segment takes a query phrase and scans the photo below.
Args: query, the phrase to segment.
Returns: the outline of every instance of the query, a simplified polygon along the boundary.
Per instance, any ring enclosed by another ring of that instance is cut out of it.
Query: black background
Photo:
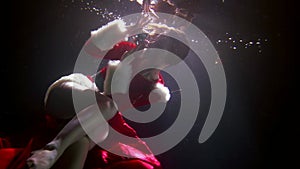
[[[292,109],[295,102],[293,95],[296,78],[293,73],[297,62],[294,52],[297,48],[295,31],[299,16],[296,15],[295,6],[291,1],[251,0],[225,0],[223,4],[221,0],[191,0],[182,4],[197,15],[194,23],[214,42],[226,35],[226,31],[234,35],[237,31],[245,39],[252,39],[260,37],[269,39],[263,46],[260,54],[256,48],[247,49],[241,48],[234,51],[227,46],[214,44],[222,60],[226,75],[228,88],[227,101],[223,117],[217,129],[211,138],[203,144],[199,144],[197,140],[206,115],[201,115],[187,137],[171,150],[158,156],[164,168],[222,169],[227,168],[271,168],[279,166],[285,168],[293,162],[292,155],[286,150],[294,150],[293,143],[297,135],[291,131],[296,128],[296,124],[287,121],[299,112]],[[42,1],[32,0],[25,1],[14,1],[3,4],[2,19],[2,37],[3,45],[1,73],[2,77],[1,82],[2,95],[0,121],[1,119],[1,135],[11,135],[20,133],[36,124],[35,117],[42,112],[42,103],[44,94],[49,84],[61,76],[72,72],[73,66],[80,50],[91,30],[99,27],[109,21],[88,10],[81,10],[80,7],[85,6],[80,1],[46,0]],[[109,10],[116,10],[120,15],[124,15],[140,11],[140,8],[132,3],[105,0],[95,2],[99,8],[105,7]],[[161,125],[171,124],[170,121]],[[132,7],[125,8],[126,4]],[[201,71],[197,76],[201,77]],[[208,107],[204,105],[204,110]]]

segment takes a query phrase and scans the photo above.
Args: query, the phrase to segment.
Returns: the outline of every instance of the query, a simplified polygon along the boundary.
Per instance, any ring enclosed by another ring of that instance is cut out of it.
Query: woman
[[[88,151],[92,149],[95,144],[85,133],[94,133],[97,138],[96,143],[102,142],[109,136],[109,132],[107,124],[105,120],[116,130],[125,135],[136,138],[136,143],[125,144],[121,142],[111,143],[112,148],[119,150],[132,158],[117,157],[105,150],[99,148],[97,152],[105,155],[101,155],[102,159],[97,161],[106,161],[105,167],[118,168],[127,166],[133,168],[161,168],[160,163],[154,156],[146,144],[139,139],[136,133],[123,119],[119,110],[129,109],[128,105],[117,104],[118,110],[114,102],[111,97],[111,81],[113,74],[117,67],[122,66],[122,60],[126,58],[132,51],[144,49],[146,46],[144,43],[137,46],[134,43],[121,41],[132,31],[136,31],[138,27],[143,28],[145,24],[150,25],[153,29],[158,30],[154,33],[161,35],[163,33],[157,31],[181,33],[166,26],[161,26],[154,24],[150,24],[145,21],[140,22],[141,26],[126,26],[122,20],[116,20],[91,33],[91,37],[84,46],[84,50],[91,55],[96,57],[110,60],[107,66],[99,70],[99,74],[96,77],[96,83],[91,80],[88,76],[76,73],[63,77],[52,84],[47,91],[45,99],[45,104],[47,112],[52,116],[59,119],[67,119],[72,118],[54,139],[46,145],[43,149],[33,152],[33,154],[27,161],[29,168],[44,169],[52,167],[58,160],[68,157],[68,161],[71,161],[69,168],[83,168]],[[140,62],[145,58],[142,57],[133,62],[132,67],[122,68],[120,79],[118,79],[122,85],[115,85],[117,94],[124,94],[129,91],[131,102],[135,108],[149,104],[149,95],[151,91],[155,90],[155,97],[157,102],[168,102],[170,95],[168,88],[164,86],[164,81],[158,69],[153,69],[145,70],[141,72],[131,80],[131,72],[138,66],[143,67],[144,62]],[[162,46],[166,50],[168,49],[183,57],[187,54],[187,48],[179,43],[176,44],[174,39],[170,39],[161,36],[155,38],[155,42],[147,44],[148,48]],[[72,89],[84,102],[80,104],[79,113],[75,116],[72,99]],[[97,112],[98,106],[105,119],[102,121],[94,120],[97,116]],[[97,103],[89,102],[88,96],[96,94]],[[167,60],[160,60],[161,68],[165,67],[169,64]],[[89,126],[84,132],[81,126],[82,124]],[[103,57],[101,53],[107,53]],[[81,119],[81,125],[77,118]],[[181,50],[176,50],[181,46]],[[63,168],[67,168],[66,163]],[[134,154],[143,154],[138,156]],[[113,159],[109,155],[115,157]],[[130,86],[125,86],[130,83]]]
[[[45,98],[45,107],[48,114],[58,119],[71,119],[61,130],[54,139],[41,149],[33,152],[31,156],[27,159],[27,164],[29,168],[43,169],[50,168],[83,168],[142,168],[161,168],[161,165],[144,142],[139,139],[136,133],[123,119],[120,110],[127,109],[126,105],[118,103],[117,107],[111,97],[111,79],[113,74],[117,67],[122,66],[122,60],[126,59],[131,52],[147,48],[153,48],[160,47],[173,52],[182,58],[186,56],[188,49],[186,46],[168,37],[166,33],[170,33],[183,34],[182,31],[173,29],[169,27],[150,23],[147,18],[143,18],[136,26],[126,26],[122,20],[116,20],[91,33],[91,37],[84,46],[84,49],[88,54],[105,59],[111,60],[106,67],[100,69],[95,82],[90,78],[82,74],[76,73],[63,77],[52,84],[47,91]],[[131,73],[135,67],[128,67],[123,69],[119,82],[127,82],[122,84],[127,84],[131,81],[132,86],[116,85],[116,90],[121,94],[129,92],[131,102],[135,108],[149,104],[148,96],[151,91],[155,90],[157,95],[155,97],[157,102],[168,102],[170,95],[168,88],[164,86],[164,81],[161,75],[157,69],[146,70],[141,72],[131,80]],[[125,135],[136,138],[136,142],[132,143],[123,143],[119,141],[111,143],[111,149],[119,149],[119,151],[124,153],[124,157],[119,155],[115,155],[95,145],[106,140],[109,136],[109,130],[106,121],[116,130]],[[149,41],[154,40],[153,42],[136,46],[136,44],[122,41],[127,35],[146,26],[150,26],[154,33],[147,37]],[[72,94],[76,93],[83,100],[78,109],[80,110],[76,116],[72,101]],[[104,119],[95,121],[98,107],[100,109]],[[161,68],[169,66],[168,60],[160,60]],[[97,103],[89,101],[88,97],[94,93],[96,96]],[[95,135],[97,139],[92,141],[86,133]],[[132,65],[142,67],[142,62],[139,60]],[[84,131],[81,126],[82,124],[88,126]],[[177,8],[169,4],[173,10]],[[95,158],[92,162],[85,162]],[[155,17],[158,16],[151,10]],[[173,13],[181,14],[178,11]],[[91,153],[88,154],[89,149]]]

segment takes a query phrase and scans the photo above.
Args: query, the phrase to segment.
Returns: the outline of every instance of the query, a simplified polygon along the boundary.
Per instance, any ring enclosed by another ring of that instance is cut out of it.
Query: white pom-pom
[[[169,89],[162,84],[160,83],[156,83],[155,88],[152,92],[156,93],[160,95],[160,99],[159,102],[168,102],[171,96],[170,93]]]

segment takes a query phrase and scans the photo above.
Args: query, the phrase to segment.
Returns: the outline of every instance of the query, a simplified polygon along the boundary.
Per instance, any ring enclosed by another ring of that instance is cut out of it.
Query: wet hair
[[[165,0],[161,0],[159,1],[158,1],[156,5],[153,7],[155,11],[160,12],[162,12],[170,14],[175,15],[176,9],[177,8],[174,3],[169,2],[171,1]]]
[[[157,12],[167,13],[169,14],[178,16],[185,19],[189,21],[193,21],[192,20],[194,16],[191,11],[187,10],[186,8],[182,8],[182,3],[180,4],[173,3],[169,0],[161,0],[154,6],[154,10]]]
[[[186,45],[188,41],[184,38],[184,34],[180,33],[176,33],[174,30],[173,34],[176,37],[181,37],[181,40],[183,40],[183,42],[172,37],[167,35],[151,35],[153,36],[157,36],[157,38],[149,43],[145,42],[147,41],[149,36],[145,36],[145,33],[137,35],[138,39],[138,43],[136,48],[124,54],[122,58],[123,59],[130,55],[131,54],[137,51],[142,50],[145,48],[155,48],[164,50],[172,53],[178,57],[182,60],[184,60],[188,54],[190,50],[190,48]],[[174,65],[178,63],[178,60],[167,60],[163,59],[166,57],[162,56],[160,57],[162,58],[161,63],[163,65]]]

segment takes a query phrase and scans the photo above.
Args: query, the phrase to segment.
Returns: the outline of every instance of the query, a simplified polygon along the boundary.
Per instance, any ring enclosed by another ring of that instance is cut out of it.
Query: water
[[[229,48],[237,52],[251,50],[256,52],[262,54],[264,48],[268,46],[269,44],[269,38],[265,36],[259,35],[252,35],[252,37],[250,40],[248,36],[246,37],[239,33],[230,33],[226,32],[225,34],[216,41],[215,40],[215,44],[218,48],[218,46],[224,46],[227,48]]]
[[[86,0],[81,0],[75,1],[77,0],[72,0],[71,3],[71,4],[66,6],[66,7],[73,8],[78,8],[82,11],[87,12],[89,12],[100,17],[101,20],[105,21],[111,21],[120,18],[121,15],[117,13],[117,9],[109,9],[101,7],[98,2],[100,1]],[[121,0],[114,2],[116,3],[121,3]],[[70,3],[71,2],[64,2],[66,3]]]
[[[194,23],[205,33],[217,50],[220,56],[214,63],[224,65],[228,86],[228,95],[225,112],[220,124],[212,138],[202,145],[197,142],[199,131],[202,127],[206,117],[205,113],[200,114],[194,127],[185,140],[168,152],[158,156],[165,169],[173,168],[177,169],[188,168],[194,169],[203,168],[221,169],[228,168],[242,168],[246,169],[259,168],[268,168],[282,162],[280,150],[289,148],[280,148],[285,142],[281,136],[286,134],[281,121],[281,112],[288,113],[285,109],[291,107],[284,102],[290,102],[289,91],[291,80],[289,71],[293,67],[290,63],[292,55],[291,50],[297,48],[290,39],[292,30],[288,25],[290,18],[287,14],[286,2],[253,0],[189,0],[187,7],[197,15]],[[29,1],[11,1],[12,15],[7,16],[10,20],[7,32],[11,37],[6,43],[10,53],[3,62],[4,66],[0,69],[5,80],[1,84],[4,90],[0,126],[1,132],[16,133],[35,122],[32,117],[41,112],[42,102],[46,90],[49,84],[62,75],[70,73],[79,51],[89,36],[90,31],[115,19],[132,13],[141,12],[141,6],[134,1],[124,0],[87,0],[55,1],[50,0],[33,2]],[[209,108],[209,91],[202,90],[201,97],[201,110],[206,113]],[[202,69],[194,74],[201,82],[199,87],[209,86],[209,81]],[[160,126],[172,125],[172,120],[149,129],[157,132]],[[201,62],[189,60],[189,64],[195,67],[201,67]],[[201,43],[198,39],[190,39],[190,43]],[[173,98],[178,99],[174,97],[181,92],[176,92]],[[143,133],[137,129],[138,133]],[[168,115],[173,116],[172,112]]]
[[[71,2],[67,1],[64,2],[66,8],[72,8],[76,10],[80,9],[82,16],[86,12],[90,13],[99,17],[99,20],[104,23],[117,19],[124,15],[132,13],[141,11],[142,9],[140,5],[135,0],[120,0],[104,1],[104,2],[93,0],[72,0]],[[255,35],[243,35],[243,33],[235,32],[224,32],[221,34],[217,34],[219,35],[213,38],[218,39],[212,43],[217,47],[215,48],[222,47],[222,49],[227,48],[236,52],[242,51],[244,52],[248,50],[254,51],[259,54],[263,53],[265,47],[269,45],[269,37],[262,32],[256,32]],[[227,3],[223,0],[220,2],[215,4],[223,3],[221,4],[226,4]],[[194,43],[198,43],[198,41],[192,39],[191,42]]]

